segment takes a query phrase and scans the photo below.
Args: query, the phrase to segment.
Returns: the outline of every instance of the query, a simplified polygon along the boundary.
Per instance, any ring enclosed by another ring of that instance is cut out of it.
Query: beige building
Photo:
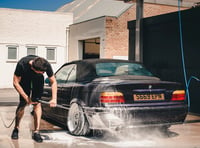
[[[0,88],[8,88],[13,87],[12,84],[13,73],[15,69],[16,64],[19,59],[27,55],[31,54],[40,56],[48,59],[51,63],[54,71],[65,62],[67,61],[68,41],[69,27],[73,22],[73,14],[71,13],[52,12],[40,11],[23,10],[15,9],[8,9],[0,8],[0,48],[1,52],[0,57],[0,65],[1,69],[0,74]]]

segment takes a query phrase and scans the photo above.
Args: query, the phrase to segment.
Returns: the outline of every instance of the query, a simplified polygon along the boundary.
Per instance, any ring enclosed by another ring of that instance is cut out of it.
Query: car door
[[[75,75],[74,77],[75,70],[76,65],[75,64],[71,64],[69,65],[65,65],[57,71],[55,76],[56,76],[58,90],[57,97],[57,103],[58,105],[62,105],[66,107],[69,105],[67,105],[69,102],[71,93],[70,93],[72,86],[67,82],[75,81],[76,77]],[[53,115],[56,119],[58,121],[62,123],[66,121],[67,115],[68,110],[62,108],[56,107],[57,108],[53,108]],[[66,86],[67,84],[67,88]]]
[[[66,106],[67,107],[71,106],[70,105],[70,103],[74,95],[74,91],[76,90],[77,86],[76,80],[77,78],[77,65],[75,64],[73,64],[73,66],[69,74],[65,83],[64,85],[63,83],[62,96],[62,102],[61,100],[62,105]]]

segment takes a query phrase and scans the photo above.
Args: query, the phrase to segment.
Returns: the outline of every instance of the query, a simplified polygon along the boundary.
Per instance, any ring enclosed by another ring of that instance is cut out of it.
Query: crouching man
[[[19,103],[17,108],[16,111],[15,126],[11,136],[12,139],[18,139],[19,125],[22,118],[24,114],[24,110],[26,106],[31,104],[33,105],[34,117],[34,129],[32,137],[36,142],[42,142],[43,140],[39,132],[42,112],[41,105],[42,104],[37,101],[41,98],[43,92],[44,82],[44,77],[43,75],[46,71],[46,73],[49,78],[51,84],[52,92],[52,98],[49,103],[51,107],[55,107],[57,103],[57,83],[51,66],[49,62],[45,59],[37,56],[36,56],[31,55],[21,58],[18,63],[14,72],[13,80],[13,84],[15,88],[19,94]]]

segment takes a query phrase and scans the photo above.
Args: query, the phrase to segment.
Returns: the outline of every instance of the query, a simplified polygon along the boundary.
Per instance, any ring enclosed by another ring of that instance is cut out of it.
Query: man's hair
[[[39,57],[38,57],[34,59],[32,63],[32,67],[36,70],[39,71],[43,71],[44,73],[47,69],[49,63],[46,59]]]

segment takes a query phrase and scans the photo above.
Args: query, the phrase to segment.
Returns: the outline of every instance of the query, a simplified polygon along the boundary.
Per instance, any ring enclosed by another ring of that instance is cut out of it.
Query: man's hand
[[[25,99],[28,105],[35,105],[39,103],[40,102],[33,102],[30,97],[28,97]]]
[[[57,103],[57,99],[52,99],[49,101],[50,107],[56,107]]]

